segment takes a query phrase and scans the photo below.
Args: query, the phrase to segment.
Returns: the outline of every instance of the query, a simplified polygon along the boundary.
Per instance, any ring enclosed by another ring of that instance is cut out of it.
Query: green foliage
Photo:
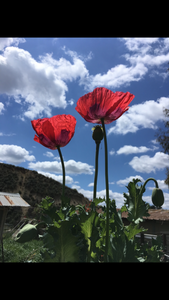
[[[133,181],[131,182],[129,182],[128,186],[126,186],[129,192],[129,196],[125,193],[123,193],[124,197],[126,198],[125,203],[128,213],[128,219],[130,222],[134,222],[136,224],[143,221],[143,216],[149,216],[148,211],[148,204],[145,203],[142,199],[142,193],[146,192],[145,191],[145,189],[144,189],[141,194],[140,192],[142,188],[142,184],[140,187],[136,184],[142,180],[137,179],[133,179]]]
[[[38,255],[41,255],[41,261],[46,262],[97,262],[104,261],[100,256],[104,257],[105,249],[106,227],[106,206],[102,206],[102,213],[98,213],[98,205],[102,203],[105,199],[98,198],[93,200],[89,205],[80,205],[74,206],[65,201],[65,206],[58,209],[54,204],[54,200],[50,197],[45,197],[38,206],[39,214],[43,223],[43,234],[40,239],[36,241],[40,245]],[[136,234],[146,231],[140,224],[143,220],[143,216],[148,215],[148,205],[142,199],[139,192],[141,188],[137,186],[138,178],[128,184],[129,195],[125,194],[125,202],[123,207],[117,211],[115,200],[109,200],[109,238],[108,257],[107,261],[112,262],[159,262],[163,254],[162,249],[162,242],[159,238],[156,240],[152,240],[152,244],[150,247],[148,244],[140,245]],[[127,210],[130,224],[125,226],[122,219],[122,212]],[[20,245],[28,245],[28,242]]]
[[[5,234],[3,238],[3,246],[4,258],[4,262],[43,262],[43,259],[41,254],[41,250],[43,246],[43,245],[42,241],[38,240],[34,240],[27,242],[20,244],[22,243],[16,243],[12,237],[11,234]],[[2,249],[0,244],[0,263],[2,260]]]

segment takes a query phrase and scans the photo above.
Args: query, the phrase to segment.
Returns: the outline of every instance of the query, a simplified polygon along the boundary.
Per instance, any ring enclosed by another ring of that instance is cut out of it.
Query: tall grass
[[[40,240],[33,240],[22,244],[17,242],[12,238],[12,234],[9,232],[5,232],[3,236],[3,248],[4,258],[4,262],[43,262],[40,252],[42,248],[43,244],[44,243]],[[2,256],[2,247],[0,243],[0,261],[1,263],[3,259]]]

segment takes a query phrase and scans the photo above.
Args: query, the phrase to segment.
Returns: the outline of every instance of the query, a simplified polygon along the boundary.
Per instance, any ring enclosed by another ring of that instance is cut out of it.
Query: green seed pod
[[[103,138],[103,130],[101,126],[98,125],[92,128],[93,132],[92,137],[95,141],[96,142],[100,142]]]
[[[152,192],[152,203],[157,207],[161,207],[164,203],[164,197],[163,192],[162,190],[158,188],[154,188]]]

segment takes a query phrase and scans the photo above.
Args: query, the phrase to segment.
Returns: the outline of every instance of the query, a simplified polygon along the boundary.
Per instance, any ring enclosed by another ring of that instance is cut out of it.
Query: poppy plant
[[[116,120],[125,112],[129,109],[128,104],[132,101],[135,96],[127,91],[126,93],[120,92],[115,92],[115,93],[108,89],[103,87],[98,87],[93,90],[93,92],[86,94],[78,99],[77,103],[76,110],[87,122],[93,123],[102,124],[104,140],[105,152],[105,170],[106,192],[106,236],[105,259],[106,262],[108,257],[109,233],[109,195],[108,174],[108,158],[107,139],[106,135],[105,124],[108,124]],[[94,194],[96,194],[96,190],[97,174],[95,174],[95,179],[96,177],[94,188]],[[96,159],[96,164],[98,164],[98,159]],[[95,169],[98,170],[98,167]]]
[[[52,150],[58,149],[61,161],[63,174],[63,179],[62,200],[62,207],[63,205],[64,198],[65,182],[65,169],[63,159],[60,148],[65,146],[69,143],[75,132],[76,120],[72,115],[68,115],[65,114],[61,115],[57,115],[50,118],[47,118],[39,119],[31,121],[33,129],[38,134],[34,136],[34,140],[39,143],[48,148]]]

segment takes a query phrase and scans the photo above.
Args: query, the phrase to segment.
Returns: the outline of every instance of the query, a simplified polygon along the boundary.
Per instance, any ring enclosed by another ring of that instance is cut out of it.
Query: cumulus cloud
[[[3,112],[4,109],[5,111],[4,105],[1,101],[0,103],[0,114],[4,113]]]
[[[111,190],[109,190],[109,196],[111,200],[114,199],[116,203],[116,207],[119,208],[121,208],[124,204],[124,198],[123,193],[114,192]],[[93,198],[93,191],[85,190],[83,189],[78,185],[73,184],[72,187],[73,188],[77,189],[78,192],[82,194],[91,201]],[[130,181],[132,181],[133,178],[137,178],[141,180],[141,182],[137,184],[142,184],[144,183],[144,179],[141,176],[137,175],[135,176],[131,176],[123,180],[119,180],[117,183],[121,186],[127,186]],[[163,209],[169,209],[169,195],[168,193],[164,193],[164,197],[165,201],[163,207]],[[104,199],[106,199],[106,190],[100,190],[102,191],[97,191],[96,197]],[[151,195],[149,196],[144,196],[143,194],[143,200],[151,205],[152,205]],[[160,181],[158,181],[159,185],[159,187],[163,189],[163,185],[160,185]],[[103,206],[106,205],[106,203],[105,201],[100,204],[101,205]],[[128,195],[128,191],[127,188],[123,191],[126,192]]]
[[[168,185],[165,184],[164,180],[157,180],[158,184],[160,189],[164,190],[168,190]],[[152,187],[147,187],[147,189],[152,190],[155,188],[155,183],[152,182],[154,181],[149,181],[149,183],[152,183]]]
[[[26,117],[32,119],[40,117],[45,113],[47,117],[51,117],[51,110],[56,107],[65,109],[69,105],[74,105],[74,99],[66,100],[66,93],[68,90],[67,81],[71,82],[79,79],[79,85],[83,85],[85,90],[92,90],[98,86],[104,86],[108,88],[118,88],[122,86],[130,85],[130,82],[142,80],[149,70],[149,68],[154,66],[158,67],[169,61],[169,54],[167,51],[169,48],[169,39],[136,38],[120,39],[126,46],[129,53],[124,54],[127,64],[119,64],[110,68],[105,74],[99,73],[95,75],[90,74],[86,67],[85,62],[93,57],[92,51],[86,56],[77,54],[76,52],[63,47],[62,50],[68,56],[68,60],[62,57],[59,59],[54,59],[52,53],[47,53],[38,57],[38,60],[34,59],[29,52],[17,47],[20,42],[25,42],[25,39],[16,39],[10,38],[8,39],[0,39],[0,49],[3,49],[0,59],[0,93],[4,93],[15,99],[16,103],[24,104],[22,107],[23,115],[18,117],[22,120]],[[156,71],[165,79],[169,73]],[[129,129],[134,131],[137,130],[137,124]],[[123,123],[127,121],[123,116]],[[156,48],[151,48],[154,44]],[[56,43],[54,38],[53,43]],[[159,50],[159,52],[154,50]]]
[[[169,47],[169,39],[149,38],[119,38],[120,42],[124,43],[129,53],[122,55],[126,60],[127,64],[120,64],[110,68],[107,72],[103,74],[99,73],[95,75],[88,75],[83,78],[80,82],[80,84],[84,84],[86,90],[92,90],[98,86],[104,86],[111,89],[116,89],[122,86],[129,86],[130,82],[142,80],[149,71],[151,67],[160,67],[165,63],[169,62],[169,55],[168,51]],[[164,72],[157,71],[157,74],[161,76],[165,79],[168,77],[168,73]],[[152,74],[150,71],[150,75]]]
[[[16,145],[10,145],[2,144],[4,145],[0,145],[0,160],[1,162],[4,161],[7,163],[19,164],[26,161],[31,161],[35,160],[35,158],[34,156],[29,154],[29,150],[28,152],[26,149]]]
[[[0,93],[4,93],[9,96],[13,96],[16,101],[21,101],[25,100],[28,109],[24,112],[24,116],[31,118],[35,118],[36,116],[44,111],[49,118],[51,115],[51,107],[60,107],[65,108],[67,105],[65,98],[65,92],[67,91],[67,87],[65,83],[55,73],[53,67],[42,62],[37,62],[31,55],[28,51],[14,47],[7,47],[4,51],[0,58]]]
[[[68,104],[72,106],[74,104],[74,100],[72,99],[71,98],[68,102]]]
[[[158,42],[159,39],[157,38],[120,38],[120,40],[124,42],[126,47],[127,47],[128,50],[133,51],[139,51],[143,53],[141,54],[143,54],[149,50],[151,49],[151,44],[153,44],[157,42]]]
[[[54,157],[54,154],[48,151],[42,155],[49,157]]]
[[[116,152],[112,149],[109,153],[110,155],[114,155],[115,153]]]
[[[137,153],[141,153],[149,151],[153,151],[159,148],[159,147],[154,146],[151,150],[151,148],[146,148],[148,147],[142,146],[138,147],[129,145],[124,145],[126,146],[121,147],[117,152],[118,155],[123,154],[127,155],[130,154]]]
[[[0,38],[0,51],[1,51],[6,47],[11,45],[12,44],[16,46],[18,46],[19,43],[23,43],[27,41],[23,38]]]
[[[8,39],[0,43],[4,45],[3,47],[7,46],[4,50],[0,57],[0,93],[5,93],[10,97],[14,97],[15,101],[20,104],[24,103],[23,110],[24,108],[24,113],[21,119],[23,120],[26,117],[33,119],[39,115],[41,116],[44,112],[49,117],[51,117],[51,111],[52,107],[65,108],[69,105],[73,105],[74,101],[72,98],[67,103],[65,93],[69,90],[65,82],[66,81],[72,81],[78,78],[81,79],[89,74],[83,61],[79,58],[75,52],[71,51],[68,52],[69,56],[73,59],[73,63],[63,57],[58,60],[54,59],[51,54],[40,55],[39,60],[35,60],[28,51],[16,47],[8,46],[13,42]],[[15,46],[19,42],[15,41]]]
[[[147,128],[156,129],[158,128],[156,124],[157,121],[163,121],[165,117],[163,111],[164,107],[168,107],[169,99],[168,97],[162,97],[158,99],[156,100],[158,101],[150,100],[146,101],[142,103],[136,105],[132,105],[126,113],[124,114],[116,121],[115,126],[111,127],[108,131],[108,135],[112,133],[118,134],[122,134],[124,135],[130,132],[135,133],[133,132],[137,132],[140,129]]]
[[[140,157],[135,156],[129,163],[129,164],[134,170],[138,172],[147,173],[156,172],[156,170],[161,170],[166,168],[169,164],[169,159],[167,154],[161,152],[157,152],[153,157],[147,156],[149,155],[144,155]]]
[[[88,163],[77,162],[73,160],[64,161],[66,174],[71,174],[75,175],[80,174],[88,174],[92,175],[94,171],[94,170],[93,166],[86,164]],[[29,163],[29,168],[32,169],[39,171],[50,172],[58,173],[62,173],[62,171],[61,162],[56,162],[58,161],[53,162],[47,161],[42,161],[44,162]]]
[[[61,183],[63,183],[63,176],[61,175],[56,175],[48,172],[38,171],[38,173],[50,178],[51,178]],[[71,177],[66,175],[65,178],[65,183],[68,184],[72,184],[73,182],[73,178]]]
[[[124,204],[124,199],[123,194],[116,192],[112,192],[112,190],[109,190],[109,196],[112,201],[113,198],[116,202],[116,204],[117,208],[121,208]],[[90,200],[94,199],[93,198],[93,191],[85,190],[80,187],[81,186],[76,185],[72,185],[72,189],[73,188],[77,189],[78,192],[82,194],[87,198]],[[96,197],[100,198],[99,197],[103,199],[104,197],[106,200],[106,190],[100,190],[102,191],[97,191],[96,196]],[[105,205],[107,204],[104,202],[103,201],[100,205],[104,206]]]
[[[141,180],[142,183],[140,184],[144,183],[144,181],[143,177],[139,176],[141,175],[137,175],[135,176],[131,176],[121,180],[118,180],[116,183],[120,186],[127,186],[130,181],[133,181],[133,179],[137,179],[137,178]]]
[[[158,66],[168,61],[168,57],[169,53],[168,54],[169,46],[169,38],[120,38],[120,40],[124,43],[128,50],[132,52],[131,56],[128,53],[123,56],[127,59],[126,60],[133,64],[137,64],[139,62],[146,64],[150,66]]]
[[[96,87],[101,86],[106,86],[104,87],[115,89],[113,88],[118,88],[123,85],[127,86],[128,85],[133,81],[139,81],[148,70],[146,66],[145,67],[143,63],[137,63],[139,64],[133,66],[127,67],[126,65],[120,64],[108,70],[106,74],[103,74],[99,73],[95,75],[91,75],[87,77],[80,81],[80,85],[84,84],[86,90],[92,90]]]

